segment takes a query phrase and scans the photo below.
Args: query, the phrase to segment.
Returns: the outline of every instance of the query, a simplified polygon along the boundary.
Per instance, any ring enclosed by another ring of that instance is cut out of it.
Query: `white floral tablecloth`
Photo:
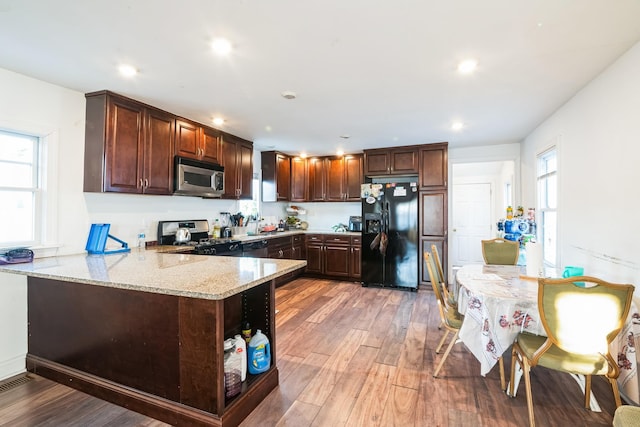
[[[478,265],[465,266],[459,269],[456,275],[456,283],[459,292],[458,309],[465,317],[461,327],[459,338],[481,363],[481,375],[486,375],[498,361],[500,356],[510,356],[505,353],[516,339],[519,333],[526,331],[537,335],[546,335],[540,320],[537,303],[538,286],[537,279],[521,279],[522,266]],[[621,372],[618,381],[621,392],[626,399],[636,403],[640,402],[640,390],[638,380],[638,361],[634,343],[640,343],[640,316],[636,304],[632,304],[628,319],[623,329],[612,345],[612,354],[616,355]]]

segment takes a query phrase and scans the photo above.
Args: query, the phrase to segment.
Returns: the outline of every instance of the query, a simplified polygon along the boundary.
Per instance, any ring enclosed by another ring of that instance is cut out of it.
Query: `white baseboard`
[[[26,354],[23,354],[7,360],[0,361],[0,380],[3,380],[25,372],[26,370]]]

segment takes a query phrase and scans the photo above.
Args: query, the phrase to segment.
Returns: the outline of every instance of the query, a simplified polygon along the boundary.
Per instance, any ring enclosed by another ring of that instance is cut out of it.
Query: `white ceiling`
[[[349,153],[369,148],[448,141],[452,147],[518,142],[640,39],[640,0],[399,0],[393,1],[361,0],[181,0],[0,0],[0,67],[83,92],[109,89],[209,125],[216,114],[227,119],[222,129],[254,141],[257,149],[278,149],[289,153],[332,154],[338,147]],[[228,58],[217,57],[209,48],[212,38],[222,36],[230,39],[235,49]],[[468,77],[456,73],[457,62],[470,56],[479,61],[478,72]],[[140,74],[130,81],[117,75],[117,66],[124,62],[136,65]],[[462,132],[449,130],[454,119],[466,123]],[[279,95],[286,90],[297,92],[297,100],[287,100]]]

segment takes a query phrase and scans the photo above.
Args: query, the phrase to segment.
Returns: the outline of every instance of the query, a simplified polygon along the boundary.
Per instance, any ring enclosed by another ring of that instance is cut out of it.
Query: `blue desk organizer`
[[[109,234],[110,224],[92,224],[85,249],[90,254],[108,254],[130,252],[130,249],[127,243]],[[108,237],[120,243],[123,247],[114,249],[105,250]]]

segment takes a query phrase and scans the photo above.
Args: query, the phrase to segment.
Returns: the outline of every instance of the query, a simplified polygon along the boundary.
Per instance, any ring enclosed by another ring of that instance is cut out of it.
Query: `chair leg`
[[[499,367],[500,373],[501,389],[502,391],[506,391],[506,385],[504,367],[504,363],[502,355],[499,359]]]
[[[453,346],[456,342],[458,338],[459,331],[456,331],[456,332],[450,342],[445,352],[442,357],[442,358],[435,371],[433,377],[437,377],[438,373],[443,365],[449,354]]]
[[[525,385],[527,401],[529,418],[529,423],[530,427],[535,427],[534,413],[533,408],[532,395],[530,379],[530,366],[528,361],[525,356],[522,358],[523,368],[523,373],[525,381]]]
[[[508,395],[511,397],[515,396],[514,390],[515,376],[516,365],[519,365],[520,363],[515,346],[516,344],[512,347],[512,357],[510,373],[510,379]]]
[[[585,408],[587,409],[591,409],[590,407],[591,387],[591,379],[592,379],[591,375],[585,375],[585,393],[584,391],[585,399]]]
[[[447,329],[446,329],[435,351],[437,355],[440,351],[450,331]]]
[[[608,378],[609,381],[612,387],[615,403],[617,408],[622,405],[621,404],[621,400],[618,387],[617,380],[614,378]]]

